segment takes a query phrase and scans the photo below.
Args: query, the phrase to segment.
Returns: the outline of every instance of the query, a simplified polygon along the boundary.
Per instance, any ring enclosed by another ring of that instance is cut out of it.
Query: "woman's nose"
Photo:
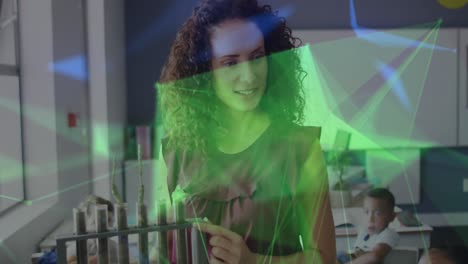
[[[240,63],[239,68],[239,80],[245,83],[247,83],[249,84],[254,82],[255,78],[255,76],[254,67],[253,67],[251,62],[249,61],[244,62]]]

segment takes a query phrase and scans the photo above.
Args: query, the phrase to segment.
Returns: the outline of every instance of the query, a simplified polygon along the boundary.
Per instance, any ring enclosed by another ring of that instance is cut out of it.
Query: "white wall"
[[[57,151],[59,162],[59,187],[65,192],[60,192],[61,207],[69,208],[77,205],[90,191],[90,167],[88,131],[88,80],[80,76],[86,73],[86,47],[85,8],[82,0],[53,0],[53,18],[54,62],[58,64],[73,61],[79,62],[75,58],[83,58],[83,63],[71,63],[73,75],[65,74],[60,71],[55,71],[55,100],[57,124]],[[78,116],[77,127],[68,127],[67,116],[68,112]],[[68,209],[67,213],[70,217],[72,210]]]
[[[105,37],[106,56],[109,67],[107,74],[107,97],[108,105],[107,107],[108,119],[111,129],[109,134],[112,151],[116,154],[119,159],[124,160],[124,132],[126,121],[126,74],[125,45],[124,0],[107,0],[105,3]]]
[[[382,38],[390,38],[422,41],[427,45],[436,45],[451,50],[456,50],[458,29],[448,28],[438,29],[426,28],[392,29],[381,31],[362,31],[358,37],[352,29],[334,30],[295,30],[295,36],[301,38],[304,44],[310,44],[312,56],[306,55],[304,62],[310,63],[309,78],[306,78],[306,97],[305,124],[322,126],[321,142],[326,149],[332,146],[337,128],[352,131],[350,149],[376,149],[383,148],[457,146],[457,93],[458,89],[457,76],[457,53],[432,49],[412,47],[411,41],[403,45],[390,47],[374,43]],[[381,79],[380,64],[395,68],[398,73],[398,79],[406,89],[404,97],[406,103],[392,92],[393,80]]]
[[[115,156],[119,162],[123,162],[123,142],[124,128],[126,121],[126,102],[125,98],[126,90],[125,67],[124,12],[124,0],[87,0],[88,18],[87,22],[88,38],[88,49],[90,61],[90,112],[92,120],[92,138],[93,146],[92,155],[93,193],[110,199],[110,181],[109,172],[111,168],[111,156]]]
[[[40,240],[66,217],[71,217],[71,208],[89,192],[92,186],[91,180],[107,174],[109,167],[108,159],[103,167],[99,167],[101,160],[97,159],[97,170],[91,170],[90,159],[90,121],[93,128],[107,127],[107,141],[100,141],[100,148],[107,149],[113,136],[118,143],[112,145],[113,149],[123,157],[123,130],[125,121],[125,110],[124,97],[125,93],[123,19],[123,1],[109,1],[99,9],[93,9],[100,1],[90,1],[91,10],[83,10],[86,0],[20,0],[22,91],[24,118],[25,169],[27,199],[34,201],[31,206],[18,206],[0,218],[0,263],[29,263],[31,254]],[[91,72],[89,81],[77,79],[51,70],[50,63],[63,61],[81,55],[86,56],[89,50],[91,59],[87,61]],[[69,112],[79,115],[78,127],[70,129],[67,125],[67,116]],[[108,178],[96,182],[97,190],[109,190]],[[92,19],[95,23],[87,24],[85,11],[90,11]],[[110,192],[103,194],[98,192],[105,197],[109,197]],[[117,62],[105,64],[109,60]],[[108,126],[112,122],[118,126]],[[114,133],[120,128],[122,133]],[[90,113],[95,113],[90,119]]]

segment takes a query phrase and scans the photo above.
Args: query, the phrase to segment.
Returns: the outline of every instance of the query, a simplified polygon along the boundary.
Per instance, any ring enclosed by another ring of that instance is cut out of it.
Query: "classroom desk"
[[[363,209],[359,207],[355,207],[349,208],[332,209],[335,226],[346,222],[351,223],[356,227],[336,227],[335,230],[337,251],[347,251],[352,250],[358,233],[357,227],[359,223],[363,223]],[[389,226],[399,233],[400,239],[398,247],[406,247],[422,249],[430,246],[430,236],[432,231],[432,227],[426,224],[416,227],[409,227],[401,225],[398,219],[395,219]],[[395,212],[401,211],[398,207]]]

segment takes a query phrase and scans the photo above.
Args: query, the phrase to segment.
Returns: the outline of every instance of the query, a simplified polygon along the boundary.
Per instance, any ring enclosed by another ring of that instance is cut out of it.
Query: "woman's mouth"
[[[250,95],[254,93],[257,89],[248,89],[244,90],[238,90],[233,92],[241,95]]]

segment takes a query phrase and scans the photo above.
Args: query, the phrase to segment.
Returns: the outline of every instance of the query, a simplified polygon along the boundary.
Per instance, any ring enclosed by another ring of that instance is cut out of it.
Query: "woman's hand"
[[[211,264],[225,263],[232,264],[256,264],[256,254],[250,251],[242,237],[236,233],[233,232],[220,226],[215,225],[206,223],[200,223],[194,226],[198,226],[201,231],[210,234],[211,236],[209,243],[212,247],[211,253],[212,255],[210,261]]]

